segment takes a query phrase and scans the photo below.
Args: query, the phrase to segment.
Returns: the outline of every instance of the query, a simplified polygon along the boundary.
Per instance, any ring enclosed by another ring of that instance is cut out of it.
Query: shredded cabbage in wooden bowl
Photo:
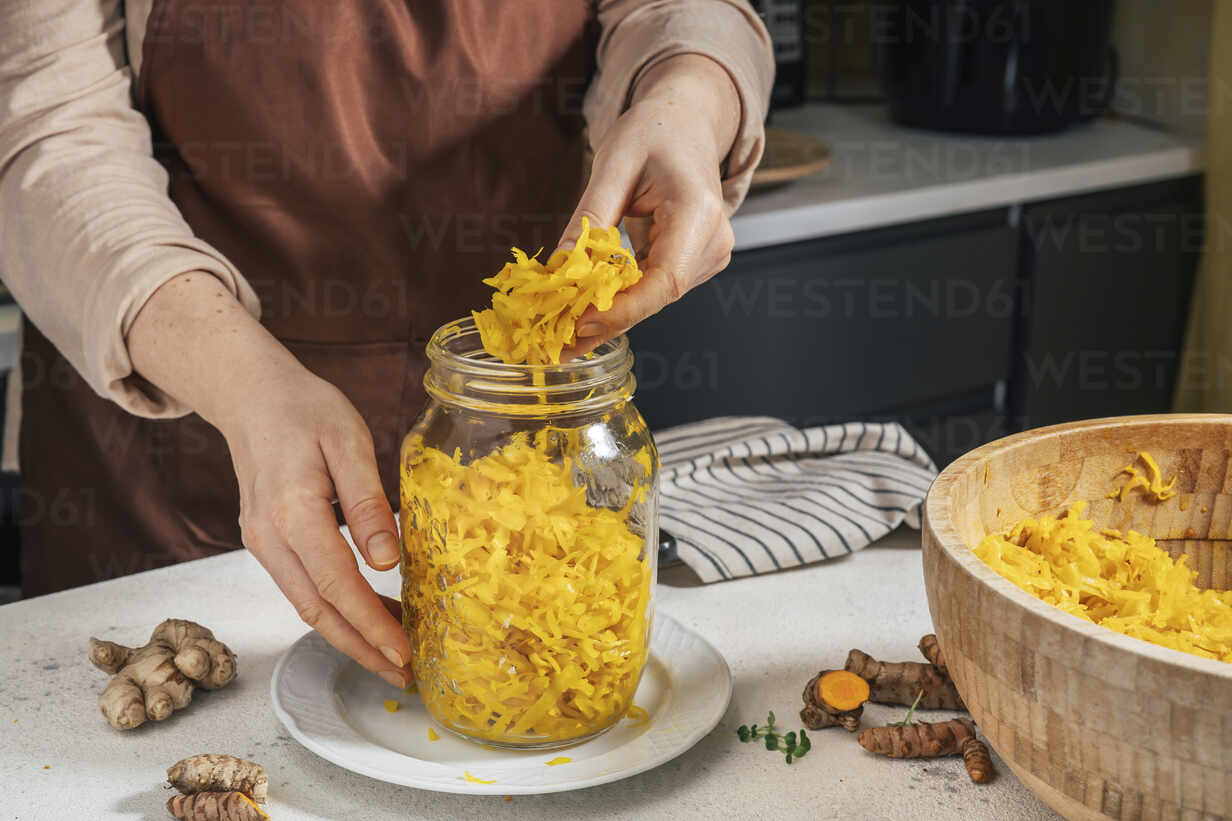
[[[1117,816],[1128,806],[1161,817],[1179,817],[1192,810],[1232,821],[1222,788],[1228,781],[1227,740],[1212,728],[1232,726],[1232,549],[1232,414],[1162,414],[1085,420],[1018,433],[975,449],[941,471],[924,504],[922,558],[930,613],[950,674],[974,719],[998,753],[1031,790],[1066,818]],[[1208,781],[1192,780],[1198,769]]]
[[[1060,515],[1023,519],[1004,534],[988,534],[974,550],[977,556],[1005,578],[1032,595],[1071,614],[1132,637],[1199,656],[1232,662],[1232,591],[1203,590],[1196,585],[1197,572],[1188,566],[1186,555],[1174,560],[1154,539],[1134,531],[1097,530],[1092,521],[1081,518],[1087,503],[1077,502]]]

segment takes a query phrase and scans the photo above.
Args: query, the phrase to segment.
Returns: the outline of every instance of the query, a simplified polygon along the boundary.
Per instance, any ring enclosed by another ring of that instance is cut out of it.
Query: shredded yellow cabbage
[[[645,709],[635,704],[631,704],[628,709],[625,717],[634,722],[632,726],[641,726],[649,723],[649,715]]]
[[[1106,497],[1123,501],[1126,495],[1135,488],[1141,487],[1146,495],[1157,501],[1164,501],[1176,495],[1174,488],[1177,480],[1176,474],[1165,486],[1162,480],[1162,473],[1155,460],[1147,451],[1138,452],[1138,459],[1142,461],[1146,469],[1145,475],[1130,463],[1121,469],[1120,473],[1128,474],[1129,478],[1124,485],[1111,491]]]
[[[491,308],[472,313],[485,350],[506,363],[559,364],[562,348],[575,343],[575,322],[592,304],[600,311],[610,310],[616,294],[639,281],[642,275],[632,252],[621,245],[619,230],[614,227],[592,229],[587,219],[583,217],[581,234],[572,250],[560,249],[553,253],[545,265],[516,247],[511,250],[515,261],[506,263],[501,272],[482,281],[496,289]]]
[[[439,721],[471,736],[514,745],[582,738],[613,725],[629,707],[646,659],[652,568],[643,538],[630,530],[624,512],[589,506],[585,488],[574,484],[569,458],[554,461],[549,454],[550,431],[543,430],[464,464],[458,451],[451,456],[419,444],[403,469],[404,617],[415,651],[417,678],[425,705]]]
[[[1125,534],[1113,529],[1096,530],[1093,521],[1081,518],[1087,503],[1078,501],[1063,514],[1019,521],[1006,535],[988,534],[973,552],[998,573],[1032,595],[1071,614],[1132,637],[1199,656],[1232,662],[1232,591],[1203,590],[1194,583],[1198,573],[1188,567],[1186,555],[1175,560],[1151,538],[1131,530]]]

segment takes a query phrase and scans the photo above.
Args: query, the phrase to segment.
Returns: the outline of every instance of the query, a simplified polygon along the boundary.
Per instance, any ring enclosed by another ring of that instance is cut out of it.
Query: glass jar
[[[587,357],[557,365],[509,365],[485,354],[472,318],[446,324],[433,335],[426,350],[431,364],[424,382],[430,401],[403,441],[400,460],[403,624],[411,640],[418,689],[429,712],[441,725],[459,735],[494,746],[545,749],[574,744],[602,733],[620,720],[630,706],[648,655],[657,562],[658,455],[648,428],[633,403],[632,356],[623,337],[604,344]]]

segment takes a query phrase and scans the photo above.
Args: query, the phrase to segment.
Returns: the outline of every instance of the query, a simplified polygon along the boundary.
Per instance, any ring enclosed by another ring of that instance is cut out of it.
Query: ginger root
[[[988,747],[976,737],[965,738],[960,747],[966,769],[972,781],[978,783],[984,783],[992,779],[995,773]]]
[[[169,799],[166,806],[171,816],[182,821],[263,821],[269,818],[268,814],[242,792],[233,791],[229,792],[202,792],[189,795],[179,794]]]
[[[145,646],[133,648],[90,637],[89,660],[101,670],[114,675],[99,697],[99,710],[114,728],[125,730],[139,726],[148,719],[161,721],[190,703],[194,688],[217,689],[229,683],[236,675],[236,656],[206,628],[191,621],[170,619],[157,626]]]
[[[870,752],[897,758],[937,757],[961,754],[964,741],[975,737],[975,726],[968,718],[956,718],[945,722],[935,723],[919,722],[870,728],[863,730],[858,737],[859,744]]]
[[[936,668],[938,672],[945,676],[949,675],[945,660],[941,652],[936,635],[931,633],[922,637],[918,645],[922,655]]]
[[[170,785],[182,793],[189,794],[217,792],[239,792],[258,803],[264,803],[267,799],[269,778],[263,767],[257,763],[233,756],[220,754],[200,754],[183,759],[167,770],[167,779]]]
[[[816,730],[837,725],[853,732],[858,728],[864,704],[869,698],[869,685],[862,677],[845,670],[829,670],[820,672],[809,681],[803,692],[804,707],[799,715],[806,728]]]
[[[939,709],[962,710],[966,709],[952,681],[931,664],[920,662],[885,662],[874,659],[858,649],[852,649],[847,659],[845,669],[865,679],[870,685],[870,700],[878,703],[912,705],[918,694],[922,693],[917,706],[926,709]]]

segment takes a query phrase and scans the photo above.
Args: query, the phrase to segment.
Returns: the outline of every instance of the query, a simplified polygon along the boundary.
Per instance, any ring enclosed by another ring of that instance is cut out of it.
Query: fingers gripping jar
[[[461,736],[494,746],[546,749],[580,742],[612,727],[629,709],[648,655],[657,559],[658,455],[646,425],[633,403],[632,357],[624,337],[602,345],[589,357],[556,365],[509,365],[486,355],[471,318],[439,328],[428,345],[427,406],[403,441],[400,465],[403,621],[414,651],[414,671],[425,707],[441,725]]]

